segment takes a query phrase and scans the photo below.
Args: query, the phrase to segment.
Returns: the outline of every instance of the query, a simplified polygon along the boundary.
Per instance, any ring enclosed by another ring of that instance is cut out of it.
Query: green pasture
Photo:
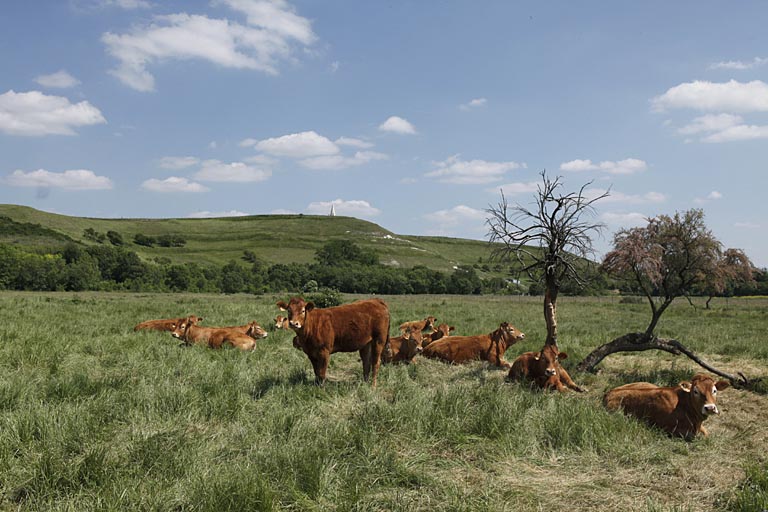
[[[711,437],[685,442],[603,409],[600,400],[606,388],[641,379],[665,385],[688,378],[698,370],[688,359],[660,353],[614,355],[603,361],[599,374],[571,374],[588,393],[543,393],[505,382],[505,372],[476,363],[457,367],[419,358],[413,366],[382,367],[376,390],[361,382],[362,367],[357,354],[333,354],[326,386],[315,387],[307,356],[291,347],[291,332],[274,331],[250,353],[182,347],[166,333],[133,331],[131,327],[142,320],[198,314],[207,325],[233,325],[255,320],[266,326],[279,313],[274,303],[288,296],[251,296],[4,292],[0,302],[0,510],[160,510],[165,511],[280,510],[313,511],[581,511],[760,511],[768,507],[768,396],[730,388],[718,396],[722,414],[706,422]],[[768,299],[715,299],[711,311],[679,301],[665,314],[658,334],[679,339],[710,362],[730,372],[741,371],[751,377],[768,376]],[[518,297],[388,296],[393,326],[431,314],[457,328],[456,334],[488,333],[507,320],[526,332],[526,340],[508,350],[507,359],[541,348],[545,337],[541,298]],[[646,304],[621,304],[618,298],[562,298],[559,303],[560,348],[570,354],[564,365],[570,369],[594,347],[626,332],[644,329],[648,316]]]

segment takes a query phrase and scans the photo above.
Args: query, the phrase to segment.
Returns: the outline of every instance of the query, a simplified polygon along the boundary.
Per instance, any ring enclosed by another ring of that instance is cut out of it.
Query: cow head
[[[295,331],[300,331],[303,327],[306,321],[307,314],[315,307],[313,302],[305,302],[301,297],[292,297],[287,305],[284,301],[277,302],[277,306],[282,310],[287,312],[288,323],[289,327]]]
[[[196,324],[203,319],[202,318],[192,315],[184,319],[180,319],[175,325],[175,327],[171,334],[174,338],[181,339],[185,339],[188,328]]]
[[[684,381],[679,384],[680,388],[685,392],[689,394],[689,398],[694,409],[705,417],[714,414],[720,414],[716,403],[718,390],[723,390],[731,386],[728,381],[722,380],[715,382],[713,378],[703,374],[696,374],[690,382]]]
[[[559,351],[556,345],[545,345],[543,349],[534,356],[534,375],[539,376],[552,377],[558,374],[559,360],[566,359],[568,354]]]
[[[245,333],[247,335],[255,339],[261,339],[266,338],[269,334],[256,322],[254,321],[249,324],[248,328]]]
[[[423,350],[422,345],[422,341],[423,339],[421,331],[416,329],[407,331],[401,344],[400,348],[400,352],[406,360],[410,361],[412,359]]]
[[[498,329],[492,333],[491,338],[497,341],[501,340],[508,345],[512,345],[525,338],[525,334],[520,331],[512,325],[506,322],[500,324]]]
[[[431,341],[436,341],[442,338],[450,335],[451,331],[455,330],[455,326],[450,326],[444,323],[437,326],[436,331],[431,334],[430,337]]]
[[[288,328],[288,322],[287,317],[281,316],[283,315],[278,315],[274,320],[274,327],[275,329],[279,329]]]
[[[427,316],[425,319],[425,324],[423,329],[421,330],[425,330],[429,329],[434,330],[435,328],[434,324],[437,320],[436,317],[432,316]]]

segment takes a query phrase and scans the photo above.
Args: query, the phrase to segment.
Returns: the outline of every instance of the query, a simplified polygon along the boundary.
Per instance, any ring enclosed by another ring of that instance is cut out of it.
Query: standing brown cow
[[[380,299],[361,300],[350,304],[327,308],[316,308],[313,302],[305,302],[301,297],[292,297],[287,305],[283,300],[276,304],[280,309],[287,311],[290,327],[297,335],[294,341],[294,346],[300,346],[312,363],[317,383],[322,385],[326,379],[326,370],[332,353],[359,351],[363,366],[364,380],[368,381],[369,376],[372,372],[372,386],[375,386],[382,352],[389,338],[390,316],[387,305]]]
[[[567,387],[578,392],[584,392],[582,388],[575,384],[568,373],[560,364],[559,360],[567,358],[567,354],[559,351],[556,345],[552,344],[544,346],[540,352],[526,352],[517,357],[513,363],[508,376],[508,380],[523,382],[528,382],[542,389],[554,389],[561,392]]]
[[[718,392],[730,387],[729,381],[721,380],[715,382],[713,378],[703,374],[695,374],[690,382],[681,382],[678,386],[661,387],[645,382],[633,383],[621,386],[607,392],[604,397],[603,402],[606,408],[612,411],[622,409],[625,414],[633,416],[651,425],[657,426],[670,434],[690,440],[699,433],[707,437],[708,433],[702,424],[711,415],[720,414],[716,402]]]
[[[203,321],[203,318],[192,315],[188,315],[187,317],[168,319],[160,319],[144,321],[134,326],[134,331],[145,330],[153,330],[170,332],[176,329],[177,325],[183,322],[188,318],[193,318],[196,323]]]
[[[525,338],[526,335],[507,322],[502,322],[497,330],[488,334],[472,336],[447,336],[429,344],[422,353],[425,357],[441,359],[451,363],[462,363],[474,360],[485,360],[497,366],[508,368],[510,364],[503,359],[504,354],[509,346]]]

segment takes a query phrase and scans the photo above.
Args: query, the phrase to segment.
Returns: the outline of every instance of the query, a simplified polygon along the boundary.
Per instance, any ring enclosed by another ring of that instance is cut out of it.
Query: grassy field
[[[0,204],[0,216],[6,216],[17,222],[38,224],[61,235],[56,238],[47,233],[37,237],[0,234],[0,242],[31,247],[61,247],[70,239],[91,245],[83,236],[84,229],[91,228],[103,234],[111,230],[121,234],[128,248],[147,260],[159,257],[168,258],[175,263],[195,262],[222,265],[232,260],[240,260],[245,250],[250,250],[269,264],[294,262],[299,263],[312,262],[316,251],[330,240],[349,239],[364,248],[373,249],[384,264],[408,267],[423,265],[435,270],[452,272],[455,265],[477,263],[480,257],[487,262],[489,247],[485,241],[452,238],[397,235],[374,223],[350,217],[336,217],[301,215],[265,215],[208,219],[94,219],[53,214],[22,206]],[[155,236],[167,234],[181,235],[188,241],[184,247],[165,248],[157,246],[150,248],[131,243],[136,234]],[[487,272],[489,276],[506,275],[506,266],[502,272]]]
[[[664,354],[615,355],[603,362],[600,374],[572,374],[588,393],[545,394],[504,382],[505,372],[481,365],[453,366],[423,359],[413,366],[383,367],[376,390],[362,383],[358,354],[334,354],[325,388],[312,385],[313,374],[307,356],[291,347],[291,332],[274,331],[251,353],[180,347],[167,333],[131,331],[139,321],[194,313],[204,317],[206,325],[242,324],[254,318],[265,326],[278,312],[274,304],[280,297],[127,294],[1,293],[0,302],[0,510],[124,510],[497,511],[569,510],[574,511],[760,511],[768,506],[768,396],[728,388],[718,397],[722,414],[705,422],[711,436],[686,443],[602,408],[599,401],[607,388],[638,379],[669,385],[690,377],[697,369],[688,360]],[[727,371],[741,370],[751,376],[768,375],[768,299],[715,300],[711,311],[676,302],[662,320],[660,335],[675,337]],[[414,296],[388,298],[394,325],[430,314],[457,327],[457,334],[488,333],[506,319],[527,333],[526,340],[508,350],[507,358],[542,347],[544,337],[540,298]],[[565,367],[572,367],[594,347],[618,335],[645,327],[648,314],[644,305],[620,304],[617,298],[585,299],[562,297],[559,302],[560,348],[570,354]]]

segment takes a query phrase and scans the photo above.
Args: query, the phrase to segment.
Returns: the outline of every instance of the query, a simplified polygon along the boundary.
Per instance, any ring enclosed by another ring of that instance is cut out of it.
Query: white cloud
[[[170,193],[183,192],[196,193],[205,192],[209,190],[208,188],[198,183],[190,181],[186,178],[180,177],[170,177],[163,180],[155,179],[150,179],[143,182],[141,186],[142,188],[153,192]]]
[[[485,232],[485,222],[488,214],[485,211],[476,209],[465,205],[459,205],[449,209],[441,210],[425,214],[422,217],[431,224],[426,230],[427,235],[440,236],[454,236],[460,233],[470,233],[477,236]]]
[[[329,202],[313,202],[307,208],[307,212],[311,214],[322,215],[327,215],[330,211],[333,204],[335,211],[337,215],[356,217],[372,217],[382,213],[379,209],[374,207],[366,201],[362,200],[348,200],[337,199]]]
[[[354,138],[346,137],[340,137],[334,142],[338,145],[343,146],[349,146],[364,149],[370,148],[374,146],[374,144],[370,142],[363,140]]]
[[[338,61],[334,61],[330,64],[329,68],[331,73],[336,73],[338,70],[340,66],[340,62]]]
[[[487,104],[487,98],[477,98],[473,99],[467,103],[459,105],[459,108],[464,111],[469,111],[476,108],[485,107]]]
[[[698,204],[702,204],[717,200],[722,199],[723,195],[718,191],[711,191],[706,197],[702,198],[697,198],[693,201]]]
[[[606,212],[601,215],[600,218],[606,225],[619,228],[624,228],[639,227],[647,225],[648,220],[648,216],[643,214],[634,212],[632,213],[624,213]]]
[[[743,121],[742,117],[735,115],[722,113],[724,114],[709,114],[693,119],[691,123],[677,130],[678,133],[685,135],[695,134],[703,132],[717,131],[721,131],[739,124]]]
[[[743,61],[723,61],[711,64],[708,69],[717,69],[740,70],[746,70],[755,68],[764,65],[768,62],[768,58],[755,57],[752,61],[745,62]]]
[[[758,80],[745,83],[732,80],[725,83],[716,83],[705,81],[697,81],[681,84],[671,88],[661,95],[651,99],[653,109],[657,111],[664,111],[668,109],[691,109],[703,111],[748,112],[761,112],[768,111],[768,84]]]
[[[745,140],[764,139],[768,139],[768,126],[742,125],[738,125],[727,128],[717,133],[712,134],[702,139],[702,142],[711,143],[718,143]]]
[[[239,144],[240,147],[251,147],[256,145],[259,141],[258,139],[251,138],[247,138],[242,140]]]
[[[234,217],[248,216],[250,214],[235,210],[230,210],[228,211],[215,212],[207,211],[202,211],[194,212],[188,215],[187,214],[187,218],[199,218],[197,219],[206,218]]]
[[[82,83],[64,70],[59,71],[48,75],[40,75],[33,80],[41,86],[52,88],[70,88]]]
[[[503,162],[492,162],[481,160],[464,161],[460,159],[460,155],[454,155],[442,162],[432,162],[436,169],[425,174],[425,177],[432,177],[443,183],[466,184],[485,184],[500,180],[506,172],[514,169],[525,168],[525,164],[521,164],[513,161]]]
[[[591,188],[585,190],[584,196],[589,199],[594,199],[609,191],[609,195],[599,200],[599,203],[644,204],[665,202],[667,198],[664,194],[657,192],[648,192],[644,194],[627,194],[619,191],[613,190],[608,191],[603,189]]]
[[[484,220],[488,217],[485,211],[476,209],[465,205],[459,205],[450,209],[438,211],[426,214],[423,217],[428,220],[441,223],[451,223],[460,222],[466,220]]]
[[[588,159],[586,160],[574,160],[560,164],[560,170],[573,172],[592,171],[599,171],[611,174],[624,175],[632,174],[647,170],[647,164],[645,161],[633,158],[628,158],[620,161],[603,161],[597,164]]]
[[[151,8],[152,4],[146,0],[69,0],[72,6],[78,9],[84,10],[115,7],[128,10],[139,9],[144,9]]]
[[[256,70],[273,75],[278,74],[278,62],[291,59],[294,43],[305,46],[314,42],[315,38],[308,20],[297,15],[284,0],[219,0],[218,2],[246,15],[248,25],[243,25],[227,19],[213,19],[206,16],[181,13],[154,17],[149,25],[135,27],[131,32],[125,34],[105,33],[101,37],[109,53],[119,61],[118,67],[109,71],[126,85],[139,91],[151,91],[155,89],[154,76],[146,69],[151,65],[172,60],[203,60],[227,68]]]
[[[172,156],[168,156],[160,159],[159,166],[164,169],[179,170],[187,168],[196,165],[200,162],[199,158],[192,156],[176,157]]]
[[[337,170],[362,165],[375,160],[384,160],[389,159],[387,155],[382,153],[369,151],[356,152],[352,157],[341,155],[320,156],[302,160],[299,163],[304,167],[315,170]]]
[[[294,158],[307,158],[317,156],[322,156],[333,155],[339,153],[339,147],[326,137],[320,135],[313,131],[306,131],[299,133],[291,134],[279,137],[262,140],[255,143],[256,149],[265,153],[277,156],[282,156]]]
[[[240,162],[225,163],[217,160],[207,160],[202,163],[202,167],[193,177],[199,181],[220,182],[237,182],[241,183],[250,182],[259,182],[264,181],[270,178],[272,174],[271,170],[252,167]]]
[[[18,93],[10,90],[0,96],[0,131],[9,135],[38,136],[53,134],[64,135],[75,135],[74,127],[106,123],[105,119],[99,110],[88,102],[84,101],[74,104],[70,103],[68,99],[63,97],[46,95],[38,91],[34,91]]]
[[[499,186],[495,188],[488,189],[489,192],[498,192],[500,188],[506,196],[512,196],[538,192],[539,182],[530,182],[526,183],[520,182],[515,183],[510,183]]]
[[[378,127],[381,131],[403,134],[415,134],[417,133],[414,126],[410,122],[403,118],[396,116],[391,116]]]
[[[67,170],[60,173],[52,172],[42,169],[27,172],[20,170],[16,170],[4,180],[9,186],[24,187],[57,188],[72,190],[104,190],[113,188],[111,180],[104,176],[99,176],[89,170]]]
[[[242,159],[247,163],[262,166],[270,167],[276,165],[278,161],[271,157],[264,155],[258,154],[260,155],[255,155]]]
[[[295,215],[299,212],[291,211],[293,210],[281,209],[275,209],[277,210],[273,210],[269,213],[272,215]]]

